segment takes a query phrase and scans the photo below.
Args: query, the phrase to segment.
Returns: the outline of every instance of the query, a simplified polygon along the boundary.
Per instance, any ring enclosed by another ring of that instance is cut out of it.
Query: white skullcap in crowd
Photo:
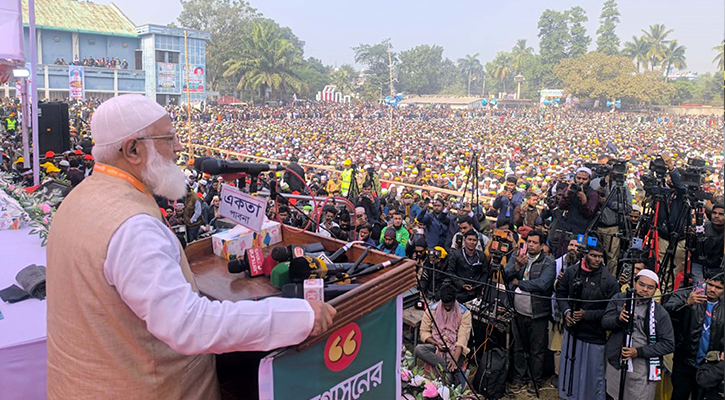
[[[97,109],[93,115],[91,123],[91,134],[96,146],[101,146],[115,144],[148,127],[168,114],[164,108],[153,100],[138,94],[127,94],[112,98],[102,103]]]
[[[653,271],[645,268],[640,271],[636,276],[638,277],[643,276],[651,279],[655,281],[656,285],[659,286],[659,279],[656,273]]]
[[[590,177],[592,176],[592,172],[590,168],[583,166],[581,167],[579,167],[576,171],[576,173],[582,172],[586,172]]]

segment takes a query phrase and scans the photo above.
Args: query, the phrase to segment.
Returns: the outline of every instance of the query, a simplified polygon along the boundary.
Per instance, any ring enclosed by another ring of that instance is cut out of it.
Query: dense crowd
[[[373,104],[349,105],[310,103],[305,105],[273,107],[197,106],[189,117],[182,106],[167,106],[179,141],[200,146],[180,160],[187,182],[188,192],[182,199],[156,199],[182,244],[227,227],[219,212],[222,178],[195,170],[194,159],[205,155],[249,161],[280,160],[287,163],[287,172],[242,178],[234,184],[249,186],[253,182],[271,193],[267,215],[289,226],[348,241],[356,240],[385,252],[417,261],[420,297],[430,301],[433,313],[426,313],[421,324],[421,343],[414,351],[421,360],[452,372],[451,379],[465,383],[457,362],[476,356],[479,339],[471,339],[471,301],[483,298],[486,303],[502,294],[492,280],[504,282],[512,295],[503,301],[514,311],[509,328],[514,337],[513,378],[507,390],[511,393],[548,387],[544,372],[553,369],[551,383],[565,399],[617,397],[621,366],[632,360],[625,388],[628,399],[654,399],[656,390],[671,392],[671,399],[685,400],[699,384],[706,398],[716,398],[721,378],[711,379],[713,369],[722,368],[724,320],[718,303],[723,293],[722,265],[724,236],[722,118],[561,109],[455,110],[444,107],[402,107],[394,110]],[[88,123],[97,101],[79,101],[70,105],[74,148],[62,154],[49,153],[43,156],[43,174],[75,186],[94,170]],[[1,108],[4,132],[2,168],[28,179],[20,161],[16,104],[5,102]],[[702,222],[690,227],[677,222],[695,217],[680,204],[695,203],[688,158],[702,158],[708,165],[702,172]],[[654,208],[655,191],[647,183],[654,165],[661,165],[657,178],[661,203]],[[617,164],[616,159],[625,160],[620,187],[615,176],[603,166]],[[634,290],[634,313],[625,310],[627,287]],[[631,236],[643,240],[643,248],[628,251]],[[623,345],[625,326],[634,319],[630,342]],[[544,359],[547,351],[554,354],[553,366]],[[317,202],[295,195],[316,195]],[[695,240],[684,239],[696,231]]]

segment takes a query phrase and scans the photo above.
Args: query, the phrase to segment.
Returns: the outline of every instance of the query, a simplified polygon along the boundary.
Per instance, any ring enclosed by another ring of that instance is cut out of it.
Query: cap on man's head
[[[94,160],[93,156],[89,154],[86,154],[83,158],[83,160],[92,160],[90,161]]]
[[[59,163],[60,166],[65,167],[70,167],[70,165],[69,161],[65,160],[61,160]]]
[[[97,146],[102,146],[115,144],[146,128],[162,118],[168,116],[166,110],[159,104],[143,95],[135,94],[126,94],[109,99],[100,105],[94,113],[91,123],[92,138]]]
[[[45,158],[53,158],[55,157],[55,153],[52,151],[47,151],[45,154]]]

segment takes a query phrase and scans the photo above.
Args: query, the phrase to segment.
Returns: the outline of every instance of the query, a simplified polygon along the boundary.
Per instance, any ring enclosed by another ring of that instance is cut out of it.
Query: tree
[[[441,68],[443,47],[435,45],[420,45],[400,53],[400,61],[398,65],[398,74],[403,91],[413,93],[420,95],[425,94],[433,94],[441,91]]]
[[[617,55],[619,52],[620,40],[615,31],[617,25],[620,21],[619,17],[620,14],[615,0],[607,0],[604,4],[599,18],[600,26],[596,32],[598,36],[596,41],[597,47],[597,51],[609,55]]]
[[[560,64],[555,67],[554,72],[563,82],[565,91],[575,96],[582,97],[589,97],[603,101],[617,99],[627,99],[652,103],[660,103],[669,99],[671,89],[671,85],[659,78],[657,73],[649,73],[639,74],[635,73],[635,67],[628,57],[620,56],[612,56],[596,52],[583,55],[579,57],[562,60]]]
[[[447,58],[441,63],[441,84],[442,88],[439,93],[444,94],[461,96],[466,94],[466,85],[464,81],[466,73],[467,72],[458,67],[454,62]],[[483,75],[483,69],[481,66],[479,75]]]
[[[480,55],[477,53],[473,55],[466,55],[465,58],[458,59],[458,67],[467,74],[467,95],[470,96],[471,94],[471,86],[472,78],[478,73],[482,72],[482,66],[480,62],[477,58]]]
[[[676,40],[671,40],[665,48],[662,64],[665,68],[664,67],[663,75],[666,77],[671,67],[678,69],[683,69],[687,67],[685,53],[687,48],[678,44]]]
[[[647,56],[652,70],[661,64],[665,56],[666,48],[669,41],[665,38],[674,31],[671,29],[667,29],[664,24],[655,24],[649,26],[649,31],[642,30],[644,35],[643,37],[649,46]]]
[[[673,92],[671,98],[671,103],[677,105],[687,102],[692,99],[695,91],[695,84],[686,79],[677,79],[672,83],[673,87]]]
[[[311,57],[304,62],[302,67],[295,70],[295,72],[307,85],[307,90],[303,90],[300,94],[304,97],[309,98],[314,98],[315,94],[323,89],[326,85],[330,84],[330,75],[332,68],[329,66],[323,64],[321,60]]]
[[[351,64],[343,64],[342,66],[333,71],[330,77],[330,84],[337,86],[336,90],[340,92],[344,95],[352,95],[354,91],[356,82],[358,77],[358,73]]]
[[[512,60],[511,53],[503,52],[499,52],[491,63],[487,64],[486,69],[492,73],[492,77],[500,81],[502,90],[504,92],[506,92],[506,78],[508,77],[511,70],[511,64]]]
[[[561,60],[567,57],[571,39],[567,22],[568,19],[566,13],[556,11],[547,9],[541,14],[538,24],[539,50],[544,64],[555,65]]]
[[[223,80],[223,74],[226,68],[223,64],[236,53],[240,52],[245,39],[249,34],[252,20],[259,19],[261,15],[245,1],[237,0],[181,0],[183,9],[177,19],[179,25],[187,28],[209,32],[211,36],[210,40],[206,43],[207,57],[206,56],[207,85],[214,90],[220,90]]]
[[[632,41],[624,43],[624,48],[621,54],[630,58],[636,62],[637,72],[640,72],[640,66],[643,65],[647,68],[648,58],[648,53],[650,46],[648,42],[643,38],[639,38],[635,36],[632,36]]]
[[[513,62],[512,67],[516,73],[520,73],[525,58],[529,56],[533,55],[533,48],[527,46],[526,39],[519,39],[516,44],[512,49],[511,53]]]
[[[284,36],[289,35],[272,20],[263,19],[253,22],[249,38],[245,41],[243,50],[235,57],[226,62],[227,69],[224,73],[224,77],[239,76],[237,87],[241,89],[248,87],[254,90],[259,90],[262,95],[269,90],[276,90],[281,97],[281,92],[286,92],[290,89],[299,92],[306,88],[306,84],[295,71],[302,67],[303,62],[301,49],[296,48],[292,41]]]
[[[362,72],[365,79],[363,86],[363,92],[369,100],[372,93],[378,93],[378,98],[383,92],[388,93],[389,77],[389,65],[388,48],[387,39],[375,45],[363,44],[352,48],[355,54],[355,62],[363,65],[366,67]],[[397,60],[395,53],[391,54],[393,65],[394,67]]]
[[[717,68],[721,71],[722,71],[725,65],[725,39],[720,45],[713,47],[714,51],[718,52],[717,56],[713,59],[713,63],[717,64]]]
[[[591,38],[587,34],[584,23],[588,22],[588,18],[584,9],[578,6],[575,6],[566,12],[570,26],[570,44],[567,53],[569,57],[577,57],[586,53],[591,42]]]

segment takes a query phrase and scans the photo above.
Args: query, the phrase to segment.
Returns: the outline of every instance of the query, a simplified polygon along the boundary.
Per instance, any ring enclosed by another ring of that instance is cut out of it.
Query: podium
[[[400,361],[402,349],[402,294],[416,285],[414,261],[406,259],[399,263],[370,275],[359,277],[356,281],[360,286],[327,302],[338,310],[333,325],[324,334],[295,346],[270,352],[261,362],[259,369],[259,398],[264,400],[309,399],[396,399],[401,397],[400,374]],[[233,301],[252,300],[281,293],[264,276],[251,278],[243,274],[230,274],[227,269],[227,260],[214,255],[210,237],[190,244],[185,251],[200,293],[212,299]],[[285,226],[282,231],[282,242],[262,250],[266,257],[273,247],[321,242],[327,251],[336,251],[346,242]],[[394,258],[385,253],[371,249],[363,262],[374,264]],[[365,248],[355,244],[346,254],[349,260],[356,260]]]

